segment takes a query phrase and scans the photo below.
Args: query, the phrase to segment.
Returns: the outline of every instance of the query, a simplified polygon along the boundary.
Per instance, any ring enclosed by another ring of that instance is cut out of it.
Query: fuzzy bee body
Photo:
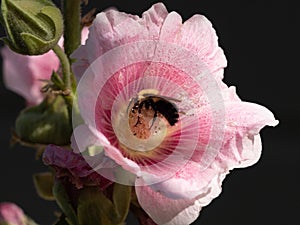
[[[155,94],[154,93],[140,92],[138,96],[130,101],[134,102],[133,106],[131,110],[132,113],[137,113],[140,115],[142,112],[143,107],[147,110],[153,110],[154,113],[153,118],[152,126],[155,120],[160,113],[168,122],[171,126],[173,126],[178,122],[179,118],[179,114],[178,109],[175,103],[172,102],[176,101],[179,102],[179,100],[172,98]],[[138,117],[138,119],[136,123],[136,127],[138,125],[140,121],[139,122],[140,117]]]

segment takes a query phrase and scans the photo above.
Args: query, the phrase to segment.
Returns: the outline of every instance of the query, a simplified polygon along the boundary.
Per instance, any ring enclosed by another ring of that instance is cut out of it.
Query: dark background
[[[300,196],[299,174],[300,170],[300,154],[298,142],[300,119],[299,84],[296,79],[299,74],[299,17],[300,7],[295,5],[297,1],[245,0],[241,1],[235,0],[222,1],[213,0],[185,1],[164,1],[169,11],[177,11],[186,20],[194,14],[204,14],[213,24],[219,37],[219,43],[224,50],[228,60],[228,66],[225,72],[225,83],[236,86],[239,96],[245,101],[255,102],[263,105],[273,111],[280,124],[275,128],[264,128],[261,133],[263,141],[263,153],[259,163],[247,169],[237,169],[231,172],[224,181],[222,194],[209,205],[203,209],[198,220],[192,224],[211,225],[276,225],[299,224]],[[0,190],[0,201],[13,201],[19,205],[40,224],[52,224],[56,207],[55,203],[42,200],[36,194],[31,178],[32,173],[43,171],[47,170],[42,164],[34,159],[35,153],[32,149],[18,146],[9,148],[10,132],[19,111],[25,106],[22,98],[6,90],[1,80],[0,93],[1,101],[0,122],[0,157],[1,161],[0,166],[1,177]],[[126,1],[90,1],[89,6],[85,7],[84,12],[96,6],[99,11],[111,6],[115,6],[121,11],[139,15],[157,1],[134,0]],[[131,216],[128,221],[129,225],[136,224]]]

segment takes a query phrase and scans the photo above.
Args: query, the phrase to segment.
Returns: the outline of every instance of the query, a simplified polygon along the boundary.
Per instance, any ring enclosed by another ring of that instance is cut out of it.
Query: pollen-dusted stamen
[[[164,96],[158,95],[160,93],[154,89],[145,89],[140,91],[137,97],[131,99],[128,106],[127,111],[128,112],[131,106],[132,106],[131,110],[129,114],[129,126],[134,136],[141,139],[147,139],[151,134],[151,129],[158,116],[171,126],[173,126],[177,123],[179,119],[179,115],[177,106],[170,101],[175,101],[179,102],[179,100],[172,98]]]
[[[148,139],[150,136],[152,132],[151,131],[152,125],[153,127],[155,117],[155,113],[152,108],[146,106],[140,109],[136,108],[132,108],[129,114],[129,126],[134,136],[135,136],[140,139]]]
[[[154,114],[153,110],[143,107],[139,112],[134,110],[131,103],[129,110],[127,105],[120,106],[116,104],[114,108],[118,110],[112,110],[112,125],[116,136],[118,141],[124,149],[130,149],[136,152],[144,152],[151,151],[156,148],[164,141],[165,137],[169,134],[168,123],[160,114],[154,121]]]

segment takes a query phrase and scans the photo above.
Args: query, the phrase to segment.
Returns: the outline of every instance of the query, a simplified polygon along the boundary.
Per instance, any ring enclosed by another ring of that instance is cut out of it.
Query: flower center
[[[143,108],[139,109],[135,107],[133,108],[132,108],[129,114],[129,126],[131,131],[133,135],[140,139],[148,139],[151,135],[151,130],[156,119],[154,110],[149,108]],[[154,132],[157,133],[157,131]],[[153,127],[156,128],[158,127]]]
[[[145,152],[153,150],[159,146],[163,142],[165,138],[171,131],[170,127],[172,127],[178,120],[179,115],[176,106],[165,99],[157,95],[158,91],[150,89],[145,89],[129,101],[128,105],[121,104],[122,101],[115,101],[112,112],[112,123],[114,131],[121,145],[128,150],[134,151]]]

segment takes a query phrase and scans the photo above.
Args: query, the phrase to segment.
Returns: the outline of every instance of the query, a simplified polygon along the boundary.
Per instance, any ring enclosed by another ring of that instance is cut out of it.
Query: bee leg
[[[149,130],[151,129],[155,122],[158,115],[158,112],[155,110],[152,122],[151,127],[150,125]]]
[[[140,116],[138,114],[138,118],[136,124],[135,123],[134,127],[137,127],[139,123],[140,124],[141,124],[140,120]]]
[[[140,117],[141,111],[145,103],[146,102],[141,102],[138,106],[138,118],[136,124],[134,125],[136,128],[138,124],[141,124],[140,119]]]
[[[155,122],[157,117],[158,117],[158,111],[155,103],[152,99],[150,103],[152,108],[154,112],[152,123],[149,129],[151,129]]]
[[[138,113],[141,114],[141,111],[144,105],[145,105],[145,101],[142,101],[138,106]]]

